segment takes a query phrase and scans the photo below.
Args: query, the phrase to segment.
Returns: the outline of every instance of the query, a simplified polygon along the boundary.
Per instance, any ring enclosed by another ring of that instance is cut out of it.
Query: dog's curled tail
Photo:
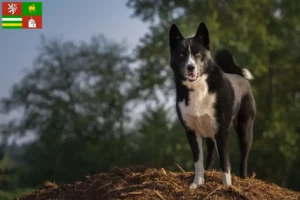
[[[225,73],[237,74],[247,79],[248,80],[252,80],[253,78],[252,74],[251,73],[248,69],[240,67],[235,60],[231,52],[227,49],[221,49],[216,53],[215,58],[216,63],[222,68]]]

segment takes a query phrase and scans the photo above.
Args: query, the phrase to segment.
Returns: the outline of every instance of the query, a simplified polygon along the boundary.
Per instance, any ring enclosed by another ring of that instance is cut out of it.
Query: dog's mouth
[[[186,74],[185,72],[185,76],[188,81],[193,82],[197,80],[199,78],[200,74],[199,72],[197,73],[190,72],[192,73],[187,72]]]

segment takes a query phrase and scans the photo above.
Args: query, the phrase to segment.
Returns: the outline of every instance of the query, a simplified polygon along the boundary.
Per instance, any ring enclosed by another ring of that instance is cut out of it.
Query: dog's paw
[[[200,185],[204,183],[204,174],[201,175],[203,176],[196,174],[194,178],[194,181],[193,182],[189,187],[190,190],[194,190],[195,189]]]
[[[198,186],[198,184],[194,183],[193,183],[189,186],[189,190],[195,190]]]
[[[197,188],[198,186],[203,184],[204,182],[205,181],[201,181],[198,183],[193,182],[189,187],[190,190],[193,190]]]

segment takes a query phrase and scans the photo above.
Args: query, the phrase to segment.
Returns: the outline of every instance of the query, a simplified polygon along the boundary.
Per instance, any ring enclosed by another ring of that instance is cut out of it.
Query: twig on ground
[[[180,165],[175,162],[175,163],[180,170],[185,174],[186,172]]]
[[[100,187],[95,191],[97,191],[107,186],[112,184],[112,182],[108,183]]]
[[[157,197],[159,197],[163,200],[165,200],[161,194],[157,191],[154,192],[159,196]]]

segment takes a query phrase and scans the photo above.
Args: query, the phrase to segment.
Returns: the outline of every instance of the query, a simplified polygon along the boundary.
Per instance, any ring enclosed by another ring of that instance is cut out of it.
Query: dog
[[[232,186],[228,144],[228,134],[229,128],[233,125],[238,136],[241,157],[240,166],[240,177],[247,178],[248,155],[252,144],[253,132],[253,125],[256,113],[256,107],[251,88],[250,81],[253,77],[249,70],[240,67],[229,50],[224,48],[218,51],[213,59],[211,55],[209,33],[205,23],[201,22],[196,32],[195,36],[184,38],[176,25],[172,24],[169,33],[170,61],[170,66],[173,72],[174,76],[176,91],[176,109],[179,120],[184,128],[191,148],[194,162],[195,172],[194,179],[188,188],[193,189],[204,183],[204,171],[212,168],[213,152],[216,147],[219,158],[223,185]],[[204,170],[204,161],[202,142],[205,138],[207,149],[206,165]]]

